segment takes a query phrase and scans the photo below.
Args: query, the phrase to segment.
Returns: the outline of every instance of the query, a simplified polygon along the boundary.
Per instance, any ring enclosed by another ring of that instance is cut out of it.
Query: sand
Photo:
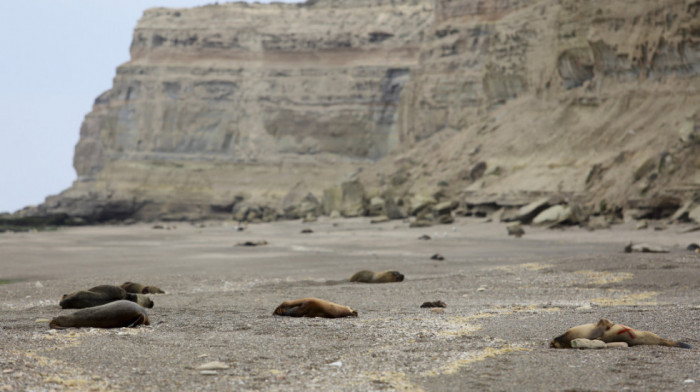
[[[684,250],[690,242],[700,242],[699,232],[680,234],[681,225],[662,231],[635,231],[632,223],[594,232],[576,228],[557,230],[527,227],[524,238],[507,237],[504,224],[464,218],[451,225],[412,230],[401,220],[373,225],[365,218],[332,220],[324,218],[314,223],[286,222],[252,225],[244,232],[235,231],[233,223],[165,223],[166,229],[153,229],[152,224],[66,228],[54,232],[0,233],[0,280],[12,280],[0,287],[0,390],[397,390],[401,391],[528,390],[699,390],[700,375],[700,255]],[[151,326],[110,330],[88,329],[49,330],[47,319],[71,312],[57,307],[61,294],[102,284],[118,284],[130,280],[163,287],[166,295],[151,295],[156,307],[149,310]],[[601,350],[549,350],[547,341],[574,325],[596,321],[602,317],[695,346],[691,350],[654,346]],[[295,319],[270,315],[281,301],[309,296],[322,298],[357,309],[360,317],[343,319]],[[363,269],[380,270],[395,269],[406,275],[405,282],[374,285],[338,282]],[[630,240],[664,245],[672,250],[667,254],[626,254],[621,251]],[[440,300],[448,305],[442,312],[418,307],[424,302]],[[215,360],[230,366],[226,369],[201,371],[195,368]],[[236,247],[236,242],[268,240],[266,247]],[[435,252],[446,256],[444,261],[429,260]],[[424,233],[434,238],[428,241],[417,240]],[[299,232],[309,226],[313,234]]]

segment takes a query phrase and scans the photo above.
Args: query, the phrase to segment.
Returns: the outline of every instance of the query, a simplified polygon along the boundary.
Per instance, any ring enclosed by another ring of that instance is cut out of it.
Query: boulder
[[[532,224],[536,225],[557,224],[562,223],[570,219],[572,215],[571,207],[564,205],[555,205],[541,212],[532,220]]]
[[[697,223],[700,223],[700,205],[697,205],[689,210],[688,215],[688,219],[689,219]]]
[[[515,221],[510,223],[506,226],[508,234],[508,235],[512,235],[519,238],[520,237],[525,234],[523,227],[522,229],[522,225],[519,221]]]
[[[396,203],[393,197],[385,197],[385,205],[384,207],[386,215],[389,219],[404,219],[407,215]]]
[[[414,216],[427,209],[431,209],[437,203],[436,199],[432,196],[428,195],[424,195],[418,194],[410,198],[408,202],[409,206],[410,206],[409,213]]]
[[[449,214],[458,207],[459,203],[456,201],[446,201],[437,204],[433,207],[433,211],[438,215],[444,215]]]
[[[368,209],[368,216],[380,216],[384,214],[385,205],[386,203],[384,199],[380,197],[374,197],[370,198]]]
[[[515,216],[515,220],[519,221],[524,224],[530,223],[539,213],[550,207],[550,197],[543,197],[520,208]]]
[[[366,201],[364,188],[359,180],[354,180],[341,183],[341,184],[324,190],[323,201],[323,212],[329,214],[335,210],[339,211],[342,216],[347,217],[353,217],[365,215],[366,210],[365,205]]]

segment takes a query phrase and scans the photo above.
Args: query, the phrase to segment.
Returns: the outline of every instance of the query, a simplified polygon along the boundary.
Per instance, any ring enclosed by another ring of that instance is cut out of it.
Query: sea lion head
[[[392,271],[390,272],[394,280],[394,281],[399,282],[403,281],[405,276],[397,271]]]

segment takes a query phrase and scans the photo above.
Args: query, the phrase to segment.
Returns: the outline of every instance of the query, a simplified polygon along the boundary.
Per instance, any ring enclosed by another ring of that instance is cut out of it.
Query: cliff
[[[685,0],[589,0],[402,0],[318,0],[299,5],[234,3],[186,9],[153,9],[146,11],[135,29],[129,62],[118,67],[113,87],[96,99],[92,112],[86,116],[73,160],[79,178],[71,188],[24,214],[66,214],[92,222],[116,219],[190,219],[227,214],[241,200],[277,206],[310,192],[317,196],[344,179],[359,178],[371,196],[389,193],[405,197],[427,194],[461,199],[463,203],[495,203],[521,205],[542,194],[559,194],[595,208],[665,206],[669,211],[698,197],[700,186],[700,84],[700,2]]]

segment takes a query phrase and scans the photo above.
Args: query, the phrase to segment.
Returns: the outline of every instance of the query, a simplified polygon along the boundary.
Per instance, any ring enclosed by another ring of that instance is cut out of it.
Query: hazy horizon
[[[0,212],[14,212],[27,206],[41,204],[47,196],[57,194],[68,188],[77,177],[72,163],[74,150],[84,116],[90,112],[95,98],[111,87],[117,66],[129,60],[129,48],[134,27],[145,9],[160,6],[176,8],[200,6],[214,2],[203,0],[74,0],[68,2],[58,2],[51,0],[28,0],[21,2],[1,2],[0,10],[7,20],[0,27],[5,39],[2,44],[4,59],[0,64],[0,80],[4,88],[0,93],[0,206]],[[304,2],[297,0],[284,0],[288,3]]]

